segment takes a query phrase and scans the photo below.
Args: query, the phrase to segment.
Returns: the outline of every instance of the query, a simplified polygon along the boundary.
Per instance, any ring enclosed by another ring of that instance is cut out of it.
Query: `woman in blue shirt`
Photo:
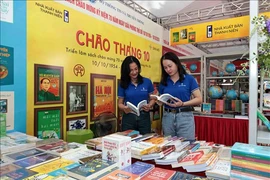
[[[174,136],[183,137],[189,140],[195,140],[195,127],[194,118],[192,110],[193,110],[192,106],[202,104],[202,99],[198,84],[193,76],[187,74],[181,63],[179,59],[175,54],[171,52],[166,52],[161,58],[160,62],[162,71],[161,75],[161,79],[160,83],[159,90],[160,95],[166,93],[170,94],[176,98],[171,100],[164,105],[164,111],[162,120],[162,124],[163,132],[165,136],[169,135]],[[193,97],[191,100],[191,96]]]
[[[122,119],[122,131],[129,130],[129,129],[134,130],[138,130],[142,134],[151,133],[151,125],[149,109],[155,104],[155,100],[150,100],[150,95],[154,90],[153,85],[150,79],[141,76],[140,74],[141,70],[141,66],[139,61],[136,57],[132,56],[128,56],[122,63],[121,68],[121,73],[120,84],[118,88],[118,106],[124,113]],[[147,100],[148,104],[143,106],[141,113],[140,111],[140,116],[134,115],[136,114],[131,113],[131,109],[125,103],[129,102],[136,106],[143,100]]]

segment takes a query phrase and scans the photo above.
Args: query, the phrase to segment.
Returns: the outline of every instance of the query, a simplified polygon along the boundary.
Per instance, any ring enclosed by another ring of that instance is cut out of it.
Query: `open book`
[[[146,100],[142,100],[144,101],[139,102],[137,106],[137,107],[131,103],[129,102],[127,102],[127,106],[132,110],[132,113],[137,114],[135,115],[140,116],[140,112],[141,108],[145,105],[147,105],[147,101]]]
[[[177,99],[175,97],[167,93],[163,94],[159,96],[155,95],[150,95],[150,97],[156,98],[158,100],[166,104],[168,101],[168,100],[173,99]]]

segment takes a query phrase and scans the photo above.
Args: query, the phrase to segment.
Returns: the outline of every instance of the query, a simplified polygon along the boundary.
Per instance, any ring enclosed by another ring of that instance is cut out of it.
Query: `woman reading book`
[[[171,52],[166,52],[161,58],[160,65],[161,63],[161,79],[160,83],[159,90],[160,95],[167,93],[173,96],[168,102],[163,103],[159,101],[159,105],[164,104],[164,111],[162,120],[162,124],[163,132],[165,136],[169,135],[174,136],[183,137],[189,140],[195,140],[195,125],[194,118],[192,110],[193,110],[192,106],[202,104],[202,99],[198,84],[193,76],[187,74],[181,63],[179,59],[175,54]],[[191,100],[191,96],[193,97]]]
[[[122,119],[122,131],[129,130],[129,129],[138,131],[142,134],[151,133],[151,126],[150,115],[149,111],[153,106],[156,100],[150,100],[150,95],[154,90],[153,85],[150,79],[141,76],[140,74],[141,70],[141,66],[139,61],[136,57],[132,56],[128,56],[123,60],[121,67],[121,74],[120,83],[118,89],[118,108],[124,112]],[[135,106],[146,99],[147,102],[140,110],[139,116],[133,113],[131,108],[127,106],[127,101]]]

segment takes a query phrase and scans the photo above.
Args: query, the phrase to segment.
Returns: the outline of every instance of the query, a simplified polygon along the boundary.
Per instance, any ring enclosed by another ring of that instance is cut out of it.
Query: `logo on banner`
[[[64,22],[70,23],[69,22],[69,11],[65,10],[64,11]]]
[[[80,75],[81,77],[85,74],[85,70],[84,66],[80,65],[82,64],[79,64],[75,65],[73,69],[73,72],[76,76]]]
[[[212,38],[212,33],[213,35],[212,29],[212,25],[208,25],[207,28],[207,38]]]

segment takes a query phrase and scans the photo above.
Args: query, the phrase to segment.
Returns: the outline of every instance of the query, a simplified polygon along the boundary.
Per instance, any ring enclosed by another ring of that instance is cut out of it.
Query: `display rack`
[[[248,76],[239,76],[236,74],[232,75],[228,74],[221,77],[215,76],[214,78],[211,74],[210,67],[211,61],[215,60],[220,61],[227,63],[234,60],[239,59],[245,53],[243,52],[238,52],[240,53],[235,53],[227,54],[229,53],[223,54],[217,54],[205,55],[204,58],[204,62],[205,66],[204,71],[204,90],[205,94],[204,98],[204,102],[207,102],[207,93],[208,95],[207,89],[208,85],[207,85],[209,81],[213,80],[232,79],[232,80],[239,79],[247,79],[250,77]],[[239,82],[236,84],[239,85]],[[225,70],[222,71],[225,72]],[[238,88],[239,90],[239,87]]]

